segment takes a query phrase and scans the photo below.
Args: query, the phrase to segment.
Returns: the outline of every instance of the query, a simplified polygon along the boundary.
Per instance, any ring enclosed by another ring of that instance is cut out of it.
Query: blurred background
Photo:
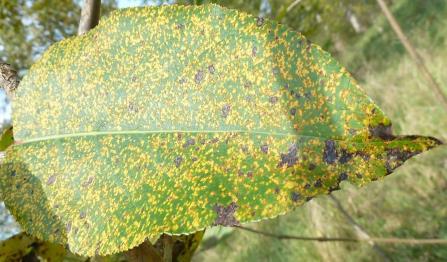
[[[134,6],[172,4],[202,4],[211,2],[279,21],[302,33],[313,42],[332,53],[356,78],[366,91],[393,121],[395,134],[416,134],[434,136],[447,142],[447,113],[391,28],[375,0],[286,0],[158,1],[102,0],[102,15],[107,16],[111,10]],[[447,147],[443,146],[410,160],[392,175],[359,189],[346,183],[332,197],[322,196],[314,199],[295,211],[275,219],[247,225],[266,232],[303,236],[356,237],[447,238]],[[205,238],[194,257],[196,261],[447,261],[447,247],[439,245],[416,245],[332,242],[328,243],[277,239],[230,228],[214,228],[207,231]],[[0,0],[0,60],[12,64],[22,77],[29,68],[52,43],[76,34],[82,0]],[[424,60],[428,69],[445,93],[447,92],[447,0],[386,0],[388,5],[411,42]],[[20,230],[1,203],[0,206],[0,240],[15,234]],[[0,126],[5,129],[10,123],[11,108],[4,93],[0,93]]]

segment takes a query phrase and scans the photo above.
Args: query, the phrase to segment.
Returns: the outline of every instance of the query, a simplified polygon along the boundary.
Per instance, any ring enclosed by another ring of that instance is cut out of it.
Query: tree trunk
[[[17,72],[12,66],[6,63],[0,63],[0,87],[4,88],[4,89],[9,97],[12,98],[12,94],[17,88],[19,84],[19,80]]]
[[[80,21],[78,29],[78,35],[81,35],[85,33],[96,26],[98,24],[100,15],[101,0],[85,0],[82,8]]]

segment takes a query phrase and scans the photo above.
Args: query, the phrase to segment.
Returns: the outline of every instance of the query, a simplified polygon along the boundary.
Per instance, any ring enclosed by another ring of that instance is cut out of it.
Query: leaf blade
[[[333,146],[328,146],[328,140],[286,138],[259,136],[251,137],[245,134],[184,134],[179,138],[178,134],[151,135],[108,135],[99,137],[69,138],[16,145],[8,154],[13,160],[5,173],[14,174],[1,180],[2,190],[14,189],[14,193],[5,194],[5,201],[24,229],[44,239],[60,242],[67,242],[73,252],[83,254],[103,254],[123,250],[118,247],[130,248],[140,243],[148,236],[164,233],[178,234],[194,232],[204,227],[218,224],[228,226],[277,216],[290,210],[315,196],[335,190],[342,179],[357,184],[362,184],[385,176],[411,156],[435,146],[438,141],[428,138],[397,138],[393,140],[364,143],[344,141],[334,141]],[[32,190],[30,199],[22,197]],[[120,237],[111,237],[120,232]],[[33,163],[27,167],[23,163]],[[407,148],[404,154],[401,148]]]
[[[437,139],[426,137],[394,137],[390,132],[391,122],[357,85],[348,72],[326,53],[299,34],[273,22],[212,5],[200,7],[167,7],[120,10],[84,36],[66,40],[51,47],[23,80],[17,93],[14,113],[16,138],[23,143],[9,147],[0,179],[3,197],[8,207],[27,232],[40,238],[68,244],[71,251],[84,255],[105,255],[129,249],[143,242],[145,238],[166,233],[175,234],[190,233],[214,225],[228,226],[278,216],[314,197],[336,189],[343,179],[361,185],[385,176],[410,157],[440,144]]]

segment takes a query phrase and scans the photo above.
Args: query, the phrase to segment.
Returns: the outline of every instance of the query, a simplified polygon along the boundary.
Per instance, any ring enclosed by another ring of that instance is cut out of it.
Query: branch
[[[78,35],[81,35],[85,33],[96,26],[98,24],[100,15],[101,0],[85,0],[82,8],[80,21],[78,31]]]
[[[287,12],[286,10],[287,13],[291,11],[295,6],[299,4],[302,0],[296,0],[290,4],[287,8]]]
[[[274,238],[288,240],[316,241],[323,242],[367,242],[372,241],[380,243],[401,244],[408,244],[412,245],[421,244],[438,244],[447,245],[447,239],[413,239],[391,238],[347,238],[339,237],[341,238],[319,237],[308,237],[287,235],[277,234],[266,232],[261,231],[254,229],[241,226],[234,226],[237,228],[250,232]]]
[[[141,262],[148,261],[160,262],[162,261],[162,257],[160,255],[157,251],[149,241],[145,241],[138,246],[124,253],[128,261],[133,262]]]
[[[439,85],[434,78],[425,65],[424,61],[417,52],[407,37],[404,33],[394,16],[389,9],[386,3],[382,0],[377,0],[377,2],[392,28],[407,51],[416,64],[420,72],[426,79],[431,87],[439,98],[443,104],[443,105],[447,110],[447,97],[441,89]]]
[[[19,78],[16,70],[10,65],[6,63],[0,63],[0,87],[4,88],[8,96],[9,96],[11,99],[14,92],[17,88],[19,84]]]
[[[171,262],[172,260],[172,255],[174,242],[173,237],[165,234],[162,236],[163,244],[163,261],[166,262]]]
[[[343,207],[339,200],[334,196],[331,193],[329,196],[335,203],[338,209],[345,217],[353,227],[355,230],[358,236],[361,238],[372,239],[369,235],[354,219]],[[390,261],[390,260],[380,246],[379,246],[373,241],[369,241],[371,242],[368,242],[377,253],[379,255],[382,257],[383,261]]]

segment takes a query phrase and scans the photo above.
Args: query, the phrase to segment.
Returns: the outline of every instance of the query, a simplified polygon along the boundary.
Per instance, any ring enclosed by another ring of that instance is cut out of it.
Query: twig
[[[421,74],[425,77],[428,82],[430,86],[437,95],[441,101],[446,110],[447,108],[447,95],[443,92],[441,88],[434,78],[425,65],[424,61],[413,46],[407,37],[404,33],[394,16],[389,9],[386,3],[382,0],[377,0],[377,2],[392,28],[407,51],[416,64]]]
[[[438,244],[447,245],[447,239],[417,239],[387,238],[353,238],[337,237],[333,238],[329,237],[311,237],[297,236],[277,234],[266,232],[260,231],[255,229],[249,228],[242,226],[234,226],[237,228],[250,232],[260,234],[265,236],[279,239],[290,240],[316,241],[323,242],[367,242],[372,241],[380,243],[401,244],[419,245],[428,244]]]
[[[173,247],[174,241],[172,236],[165,234],[162,236],[163,240],[163,262],[172,262],[172,257]]]
[[[161,262],[162,258],[155,248],[152,245],[149,241],[145,241],[138,246],[124,253],[128,261],[135,262],[141,262],[148,261]]]
[[[335,203],[338,209],[345,217],[353,227],[355,230],[358,236],[362,238],[371,239],[371,238],[367,232],[355,221],[353,217],[351,217],[349,213],[345,210],[340,202],[336,197],[331,194],[329,196]],[[379,246],[373,241],[369,241],[371,242],[368,242],[377,253],[382,257],[383,261],[390,261],[390,260],[380,246]]]
[[[0,87],[4,88],[7,94],[11,99],[13,94],[14,93],[18,86],[20,81],[16,70],[10,65],[6,63],[0,63]]]
[[[85,33],[96,26],[98,24],[100,15],[101,0],[85,0],[82,8],[80,22],[78,29],[78,35],[84,34]]]
[[[4,151],[0,151],[0,166],[2,164],[4,160],[6,155]]]
[[[302,0],[296,0],[290,4],[287,8],[287,12],[290,12],[295,6],[299,4]]]

